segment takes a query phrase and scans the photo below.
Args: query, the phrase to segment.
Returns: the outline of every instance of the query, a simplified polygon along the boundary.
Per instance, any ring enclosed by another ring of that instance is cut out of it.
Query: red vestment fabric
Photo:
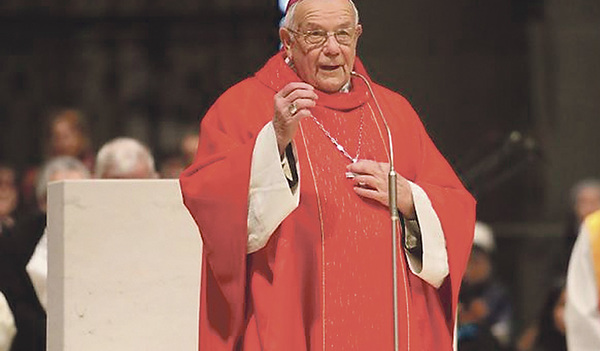
[[[284,63],[284,54],[280,51],[256,75],[233,86],[216,101],[202,121],[199,146],[195,162],[182,174],[180,181],[185,204],[197,223],[204,242],[199,325],[199,350],[393,350],[391,227],[388,208],[358,197],[352,189],[352,182],[344,177],[346,166],[350,161],[340,153],[311,118],[304,119],[294,141],[298,158],[300,178],[300,204],[278,227],[264,248],[250,255],[246,253],[249,184],[252,154],[257,135],[273,117],[273,95],[289,82],[302,80]],[[378,100],[392,132],[397,172],[425,190],[440,220],[445,236],[450,273],[440,288],[435,288],[412,273],[400,246],[398,282],[400,350],[451,350],[458,291],[471,247],[475,215],[475,202],[427,135],[420,120],[408,102],[398,94],[372,83]],[[313,114],[353,157],[360,150],[360,158],[388,162],[386,133],[381,119],[364,83],[353,77],[351,92],[331,94],[320,93]],[[367,75],[358,59],[354,70]]]

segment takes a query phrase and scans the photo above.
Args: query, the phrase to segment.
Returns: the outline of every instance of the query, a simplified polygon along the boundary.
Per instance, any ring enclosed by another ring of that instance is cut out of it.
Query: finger
[[[358,160],[357,162],[350,164],[347,166],[347,170],[359,174],[376,174],[379,169],[378,162],[371,160]]]
[[[299,89],[311,91],[314,91],[314,87],[309,84],[302,82],[291,82],[293,83],[289,83],[280,90],[277,94],[282,97],[286,97],[292,92],[295,90]]]
[[[379,178],[386,178],[389,172],[389,164],[385,163],[378,162],[370,160],[360,160],[355,163],[347,166],[348,169],[355,173],[371,174]]]
[[[299,99],[306,99],[317,100],[318,98],[317,94],[313,91],[311,90],[301,89],[297,89],[289,93],[285,98],[287,101],[291,102],[295,101]]]
[[[353,180],[354,185],[357,186],[364,188],[377,189],[381,189],[381,181],[375,177],[370,175],[357,175]]]
[[[305,118],[308,117],[312,116],[312,113],[307,109],[303,109],[301,110],[300,110],[294,115],[290,118],[293,123],[296,123]]]
[[[315,100],[303,98],[304,99],[298,99],[294,101],[294,103],[298,111],[305,109],[311,108],[316,106],[316,104]]]
[[[375,190],[356,186],[354,188],[355,193],[359,196],[363,198],[370,199],[378,202],[384,205],[387,205],[387,198],[384,196],[379,192]]]
[[[312,108],[312,107],[316,106],[316,102],[311,99],[298,99],[291,103],[289,103],[283,98],[280,97],[275,99],[275,111],[276,115],[282,118],[286,118],[290,117],[295,114],[302,109]],[[294,110],[291,106],[295,106]]]

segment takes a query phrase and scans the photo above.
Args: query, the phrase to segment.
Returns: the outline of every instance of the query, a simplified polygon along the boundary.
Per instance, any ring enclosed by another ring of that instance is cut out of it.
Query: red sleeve
[[[474,231],[476,202],[469,192],[465,188],[450,165],[431,140],[417,114],[406,99],[383,88],[382,93],[392,108],[391,111],[400,111],[399,117],[392,120],[391,127],[395,135],[403,136],[394,145],[397,154],[409,155],[415,158],[414,182],[426,192],[439,219],[444,233],[448,257],[449,275],[438,290],[438,294],[445,310],[446,317],[449,327],[453,327],[459,292],[462,279],[470,253]],[[409,148],[409,150],[403,150],[398,148]]]
[[[224,94],[211,108],[202,121],[199,145],[194,163],[183,172],[179,180],[185,205],[198,225],[203,241],[203,278],[200,325],[200,331],[212,335],[201,335],[201,338],[212,338],[218,335],[221,340],[212,345],[221,345],[223,349],[232,350],[242,333],[244,320],[247,240],[247,208],[251,161],[256,134],[260,131],[262,120],[251,117],[261,115],[264,109],[256,104],[250,105],[246,104],[253,94],[244,94],[245,89],[238,87]],[[243,106],[253,106],[255,110],[244,109]]]
[[[417,117],[417,128],[420,132],[421,156],[417,169],[416,183],[426,192],[439,219],[444,233],[448,257],[449,275],[439,290],[440,297],[444,306],[451,308],[445,312],[447,317],[453,324],[458,300],[458,296],[463,276],[469,257],[474,233],[476,201],[464,187],[452,168],[436,147],[427,134],[421,122]]]

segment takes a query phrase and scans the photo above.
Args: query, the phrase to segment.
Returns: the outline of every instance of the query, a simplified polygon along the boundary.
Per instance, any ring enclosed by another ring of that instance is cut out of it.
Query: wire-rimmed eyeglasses
[[[323,45],[327,40],[330,36],[334,36],[337,42],[341,45],[348,45],[352,44],[356,30],[356,28],[350,28],[340,29],[333,32],[329,32],[324,30],[313,30],[302,32],[296,31],[290,28],[286,28],[292,33],[298,36],[302,36],[304,40],[307,44],[319,46]]]

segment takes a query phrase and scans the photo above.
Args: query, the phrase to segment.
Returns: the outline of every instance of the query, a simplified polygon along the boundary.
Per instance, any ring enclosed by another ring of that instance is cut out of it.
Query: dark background
[[[534,319],[546,288],[555,277],[551,267],[562,242],[561,235],[569,205],[568,190],[577,179],[600,176],[599,148],[600,112],[600,2],[585,0],[508,0],[404,1],[356,0],[364,30],[358,52],[374,80],[405,95],[413,104],[440,150],[447,156],[477,198],[479,218],[493,225],[498,240],[498,272],[510,288],[517,308],[517,326]],[[59,106],[79,107],[89,118],[95,147],[114,137],[124,135],[136,137],[149,144],[159,160],[177,149],[180,135],[195,128],[210,104],[229,86],[256,71],[278,48],[277,25],[281,15],[274,0],[1,0],[0,5],[0,158],[23,168],[43,162],[48,113]]]

